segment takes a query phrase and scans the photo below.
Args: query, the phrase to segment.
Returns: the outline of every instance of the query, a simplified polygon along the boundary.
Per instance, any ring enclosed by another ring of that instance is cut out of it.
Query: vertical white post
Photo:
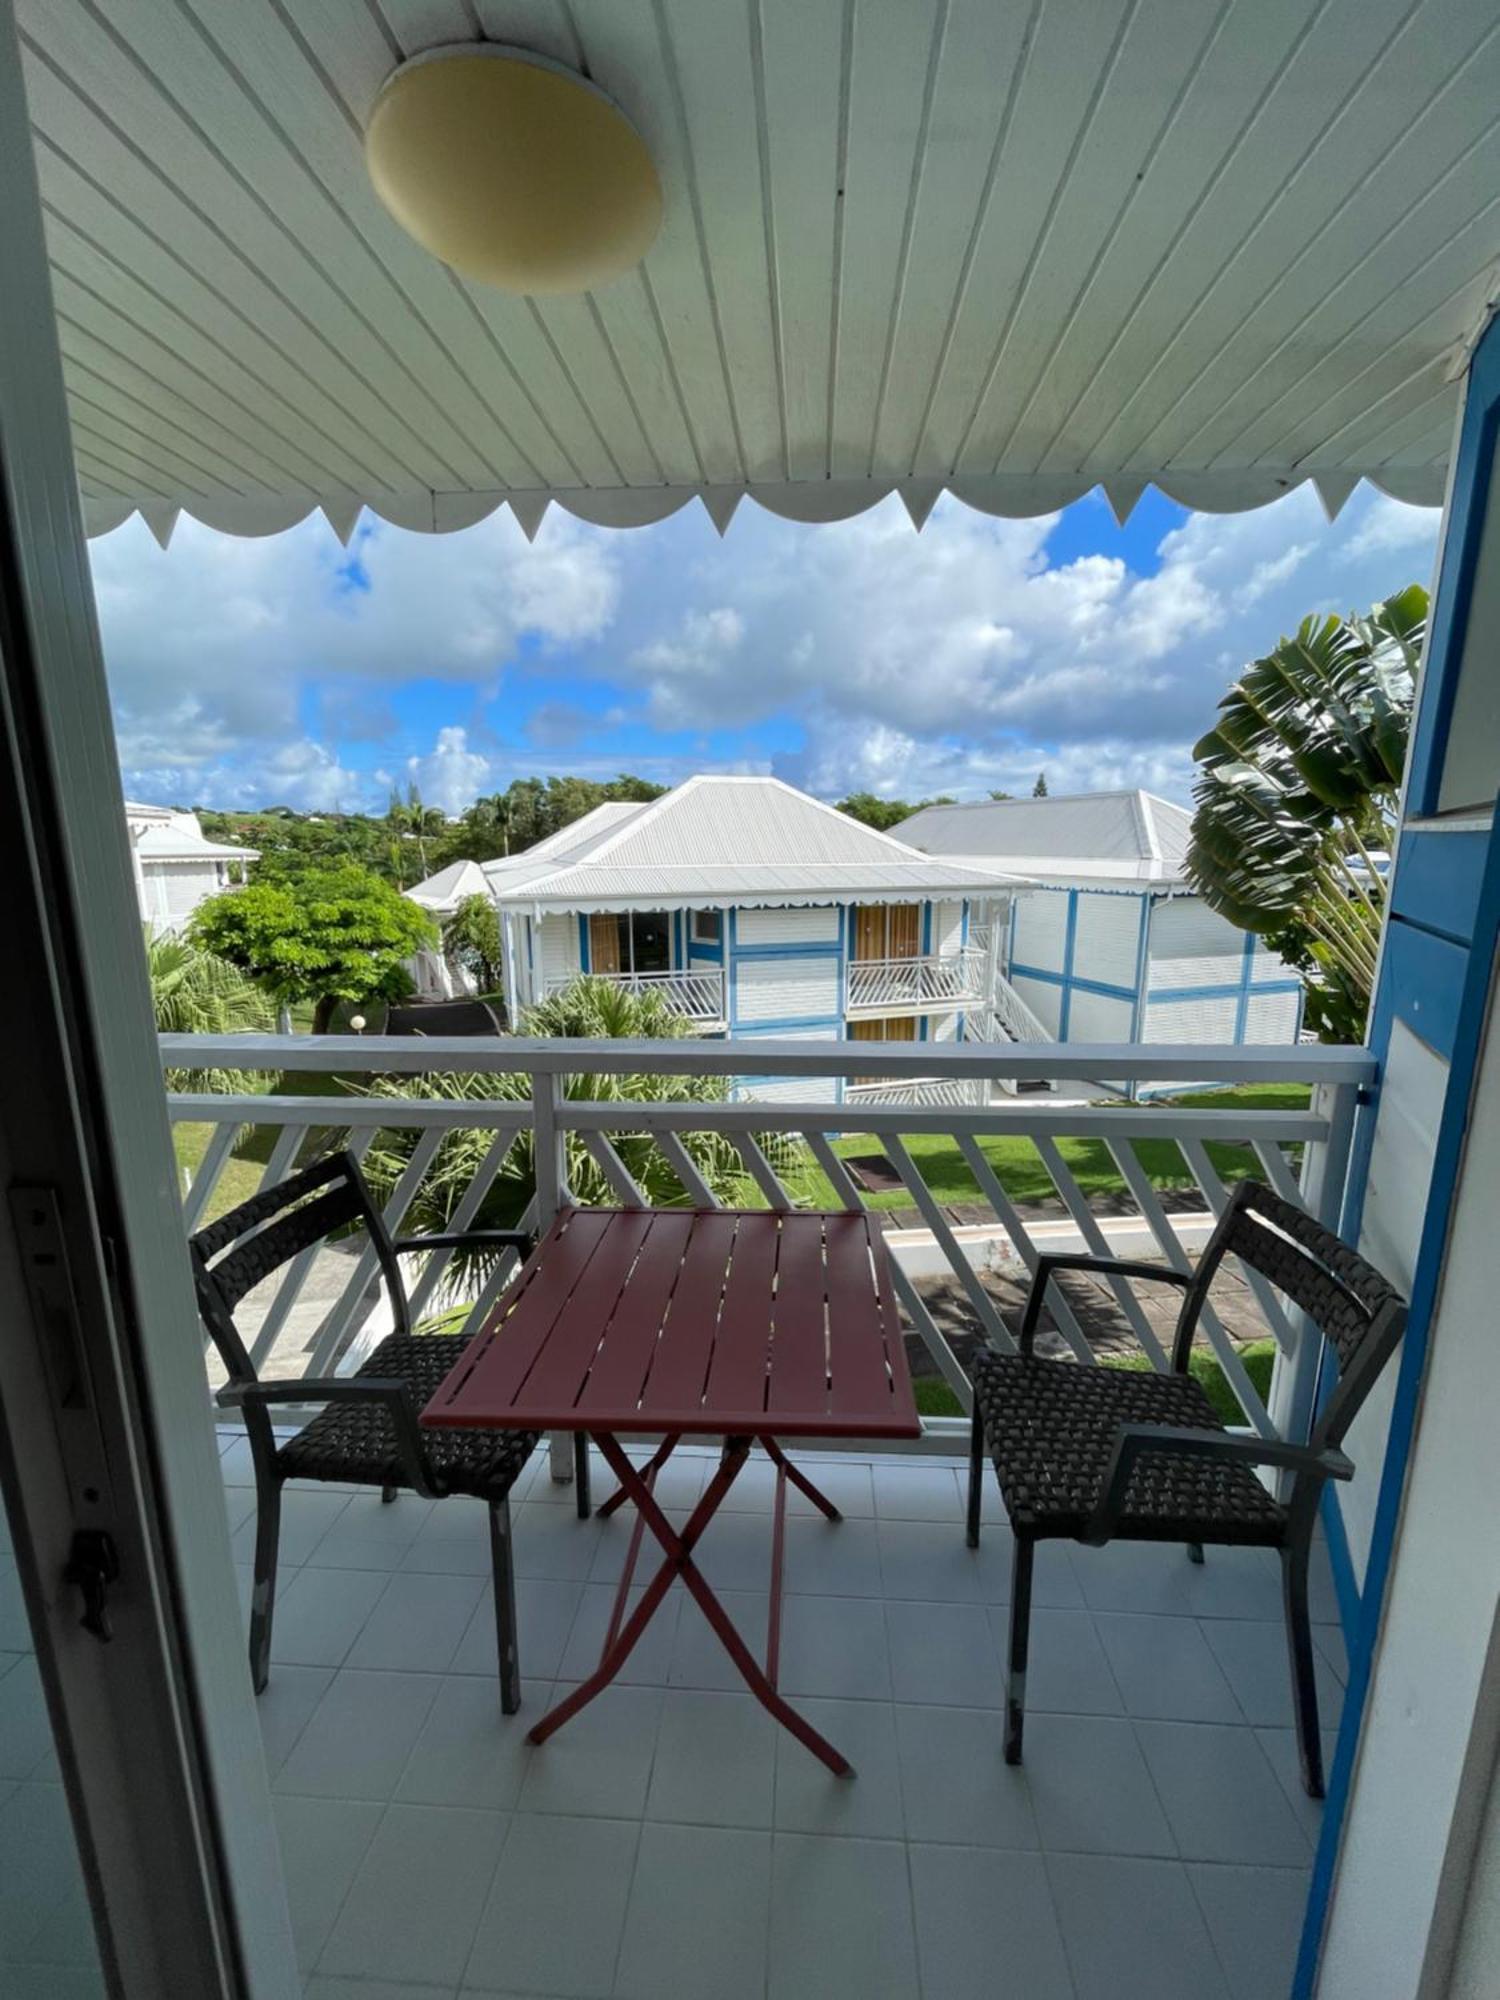
[[[1310,1214],[1327,1228],[1338,1230],[1345,1193],[1358,1093],[1356,1085],[1321,1085],[1313,1088],[1310,1108],[1328,1122],[1328,1138],[1310,1143],[1305,1147],[1299,1182],[1302,1199]],[[1290,1315],[1298,1337],[1293,1355],[1277,1354],[1267,1408],[1281,1438],[1304,1442],[1312,1425],[1322,1342],[1306,1316],[1296,1311]]]
[[[563,1097],[563,1078],[556,1073],[534,1074],[532,1080],[532,1099],[537,1236],[545,1235],[568,1198],[565,1135],[559,1127],[557,1113]],[[550,1474],[555,1483],[569,1483],[574,1476],[572,1440],[568,1433],[552,1432],[549,1441]]]

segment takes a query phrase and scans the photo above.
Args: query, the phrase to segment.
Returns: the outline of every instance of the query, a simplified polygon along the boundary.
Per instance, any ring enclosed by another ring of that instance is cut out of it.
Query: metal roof
[[[1089,881],[1137,880],[1170,884],[1182,881],[1192,816],[1179,805],[1140,790],[1121,791],[926,807],[900,824],[901,838],[925,851],[995,866],[1043,880]]]
[[[578,911],[735,905],[788,906],[848,901],[899,902],[934,896],[990,897],[1018,886],[1014,877],[991,868],[935,860],[772,778],[698,776],[581,841],[567,854],[540,855],[536,847],[513,859],[502,873],[486,869],[501,907]]]
[[[186,810],[124,800],[124,811],[134,851],[143,861],[182,862],[217,860],[253,860],[258,858],[258,850],[241,845],[211,842],[204,837],[196,814]]]
[[[201,836],[195,840],[180,830],[168,827],[152,829],[142,834],[134,843],[135,851],[142,861],[185,862],[213,860],[256,860],[260,851],[237,845],[214,843]]]
[[[607,801],[516,854],[487,861],[481,866],[490,886],[498,890],[502,884],[522,874],[530,875],[543,858],[554,864],[591,846],[603,835],[645,810],[644,802]]]
[[[319,506],[345,535],[363,505],[412,528],[454,529],[508,503],[530,533],[552,499],[593,521],[639,524],[700,496],[721,527],[745,493],[802,520],[846,516],[898,489],[919,523],[944,487],[994,514],[1044,513],[1100,483],[1123,515],[1150,481],[1190,507],[1255,506],[1311,475],[1332,507],[1364,476],[1411,501],[1439,500],[1464,350],[1484,315],[1500,250],[1500,26],[1492,0],[1060,0],[1038,7],[895,0],[809,6],[798,0],[386,0],[17,1],[79,475],[95,531],[140,510],[163,538],[181,508],[226,531],[267,532]],[[406,56],[482,33],[580,68],[621,102],[645,135],[664,179],[666,221],[643,265],[590,297],[526,300],[462,281],[409,240],[376,199],[362,165],[362,127],[384,78]]]
[[[452,911],[468,895],[486,893],[487,886],[484,872],[478,863],[466,859],[448,865],[404,893],[422,907],[438,911]]]

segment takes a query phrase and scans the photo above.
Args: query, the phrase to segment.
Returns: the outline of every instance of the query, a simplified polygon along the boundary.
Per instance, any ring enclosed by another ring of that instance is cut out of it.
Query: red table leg
[[[837,1776],[853,1775],[848,1760],[787,1704],[748,1647],[692,1559],[692,1551],[747,1458],[750,1441],[744,1437],[726,1441],[726,1455],[679,1536],[661,1509],[645,1476],[633,1466],[613,1434],[595,1433],[596,1444],[665,1553],[665,1559],[593,1674],[533,1727],[528,1740],[540,1744],[614,1679],[673,1581],[679,1575],[758,1701]]]
[[[645,1469],[648,1474],[653,1475],[664,1465],[680,1440],[680,1434],[665,1437]],[[597,1518],[606,1518],[622,1505],[626,1497],[626,1491],[623,1486],[617,1488],[596,1510]]]
[[[802,1471],[785,1457],[775,1439],[766,1435],[759,1435],[757,1440],[777,1468],[781,1478],[789,1480],[831,1521],[840,1521],[842,1517],[839,1511]]]

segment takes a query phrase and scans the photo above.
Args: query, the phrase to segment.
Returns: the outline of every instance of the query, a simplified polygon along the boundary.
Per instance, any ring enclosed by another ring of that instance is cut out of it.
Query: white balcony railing
[[[670,1009],[684,1018],[699,1023],[720,1023],[725,1021],[723,972],[716,968],[695,968],[655,972],[609,972],[590,975],[603,978],[636,992],[658,994]],[[575,982],[580,975],[572,973],[548,979],[544,987],[548,995],[564,990]]]
[[[979,1004],[965,1023],[965,1039],[994,1042],[1008,1039],[1015,1042],[1038,1044],[1051,1042],[1051,1033],[1008,980],[997,970],[994,975],[992,990],[987,1000]]]
[[[846,1013],[856,1016],[863,1012],[918,1012],[976,1004],[984,998],[986,962],[982,953],[967,949],[951,954],[849,961],[846,976]]]
[[[894,1199],[915,1217],[965,1295],[976,1331],[1006,1349],[1013,1339],[972,1256],[975,1200],[994,1217],[988,1249],[1031,1270],[1062,1227],[1097,1254],[1133,1231],[1133,1255],[1146,1248],[1183,1270],[1233,1179],[1251,1171],[1333,1224],[1340,1212],[1357,1093],[1375,1076],[1369,1052],[1358,1048],[874,1043],[799,1041],[563,1041],[247,1036],[161,1038],[168,1067],[230,1067],[281,1080],[273,1095],[171,1097],[173,1123],[213,1128],[184,1201],[189,1228],[229,1203],[218,1185],[233,1159],[241,1199],[257,1182],[274,1183],[310,1151],[344,1143],[362,1157],[380,1140],[400,1161],[388,1184],[386,1220],[396,1230],[421,1193],[453,1230],[470,1226],[502,1172],[515,1179],[514,1209],[542,1225],[589,1180],[596,1200],[646,1206],[645,1181],[670,1201],[716,1206],[727,1140],[745,1171],[731,1198],[780,1206],[889,1206],[893,1197],[863,1194],[845,1161],[850,1151],[881,1152],[899,1184]],[[255,1362],[314,1375],[355,1368],[380,1331],[372,1315],[374,1259],[347,1249],[330,1253],[339,1276],[314,1324],[284,1337],[310,1262],[301,1257],[273,1285],[252,1344]],[[1259,1397],[1222,1322],[1209,1312],[1203,1326],[1249,1425],[1268,1436],[1306,1431],[1318,1356],[1272,1288],[1248,1274],[1254,1302],[1280,1353],[1269,1400]],[[1104,1073],[1124,1084],[1305,1082],[1312,1095],[1307,1110],[1011,1100],[965,1104],[963,1090],[988,1093],[995,1078],[1087,1079]],[[810,1095],[844,1078],[846,1102],[714,1101],[672,1096],[669,1078],[807,1079]],[[967,1378],[920,1290],[898,1261],[895,1281],[909,1327],[964,1404]],[[1063,1148],[1069,1140],[1088,1140],[1114,1171],[1107,1221],[1095,1214]],[[403,1094],[395,1078],[433,1074],[506,1076],[506,1096]],[[1128,1279],[1109,1280],[1117,1306],[1155,1366],[1167,1365],[1162,1340]],[[385,1078],[391,1094],[298,1095],[287,1087],[297,1073]],[[951,1088],[955,1104],[860,1102],[862,1084]],[[430,1312],[443,1296],[449,1253],[436,1253],[413,1279],[415,1313]],[[1019,1141],[1030,1179],[1054,1197],[1021,1205],[1006,1184],[1011,1145]],[[1160,1194],[1162,1141],[1175,1146],[1190,1203],[1169,1203]],[[628,1074],[654,1077],[662,1094],[647,1101],[606,1096],[602,1080]],[[1061,1296],[1052,1305],[1058,1328],[1082,1362],[1095,1358],[1079,1321]],[[444,1141],[468,1133],[472,1172],[456,1189]],[[480,1287],[467,1322],[475,1326],[505,1280],[501,1269]],[[947,1210],[956,1168],[967,1213],[962,1243]],[[955,1419],[936,1419],[928,1428],[951,1443]],[[716,1134],[715,1168],[693,1135]]]
[[[849,1105],[878,1104],[886,1106],[977,1106],[987,1101],[988,1086],[983,1080],[938,1076],[862,1080],[845,1083],[844,1104]]]

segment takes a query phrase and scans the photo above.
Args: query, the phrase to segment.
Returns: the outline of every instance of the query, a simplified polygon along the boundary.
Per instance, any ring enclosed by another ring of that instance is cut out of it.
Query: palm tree
[[[426,838],[442,832],[446,822],[443,814],[438,808],[424,806],[418,786],[413,781],[408,787],[405,800],[393,789],[385,818],[396,836],[395,855],[398,878],[398,887],[402,886],[401,845],[407,838],[415,840],[422,877],[429,874]]]
[[[526,1036],[572,1039],[675,1039],[691,1031],[655,994],[635,994],[610,980],[585,976],[525,1013],[519,1031]],[[446,1134],[403,1225],[409,1233],[442,1233],[449,1225],[493,1141],[493,1131],[461,1128]],[[563,1088],[569,1101],[721,1103],[729,1086],[720,1076],[586,1073],[569,1075]],[[373,1080],[371,1095],[437,1099],[456,1104],[530,1100],[530,1082],[523,1074],[436,1074]],[[514,1227],[536,1193],[532,1132],[519,1133],[471,1225],[477,1229]],[[649,1133],[610,1133],[618,1158],[651,1207],[689,1207],[692,1198]],[[753,1204],[759,1200],[736,1148],[723,1133],[707,1131],[677,1134],[699,1174],[718,1199],[730,1204]],[[568,1185],[580,1205],[615,1205],[619,1198],[602,1167],[577,1133],[566,1137]],[[366,1173],[381,1199],[386,1199],[410,1159],[416,1134],[383,1131],[364,1161]],[[479,1289],[494,1261],[489,1255],[460,1253],[450,1267],[446,1289],[451,1297]],[[803,1161],[793,1140],[768,1134],[759,1140],[781,1180],[794,1182]]]
[[[240,969],[175,932],[146,929],[145,944],[157,1032],[214,1035],[267,1031],[274,1026],[273,1008],[265,995]],[[167,1088],[174,1091],[246,1095],[265,1087],[261,1072],[220,1069],[173,1069],[166,1072]]]
[[[1202,769],[1194,786],[1195,812],[1186,866],[1191,884],[1209,905],[1238,927],[1260,935],[1309,973],[1311,1012],[1324,1031],[1357,1038],[1367,1015],[1386,891],[1379,860],[1391,846],[1409,733],[1415,678],[1426,628],[1427,592],[1414,584],[1376,606],[1368,616],[1309,618],[1269,654],[1249,665],[1220,703],[1218,724],[1193,749]]]

